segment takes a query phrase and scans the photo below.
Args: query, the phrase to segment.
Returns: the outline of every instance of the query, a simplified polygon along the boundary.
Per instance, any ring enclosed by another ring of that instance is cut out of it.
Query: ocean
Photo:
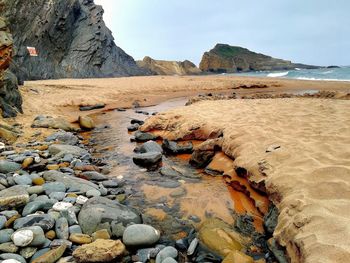
[[[336,81],[350,81],[350,67],[343,67],[339,68],[331,68],[309,69],[300,69],[296,68],[295,70],[275,71],[271,72],[265,71],[242,73],[229,74],[227,75],[244,76],[253,76],[260,77],[279,78],[294,79],[309,80],[313,80]]]

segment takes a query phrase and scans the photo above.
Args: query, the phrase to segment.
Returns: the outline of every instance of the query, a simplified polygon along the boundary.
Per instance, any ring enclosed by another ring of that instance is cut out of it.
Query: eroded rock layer
[[[54,0],[50,1],[40,0],[1,0],[0,2],[4,7],[1,15],[7,18],[14,36],[15,65],[11,67],[20,79],[80,78],[85,77],[96,77],[141,75],[145,72],[138,67],[132,57],[127,54],[115,44],[111,31],[107,28],[103,20],[103,10],[101,6],[95,5],[93,0],[68,0],[64,1]],[[27,47],[35,47],[39,56],[30,56]]]
[[[141,61],[137,61],[137,64],[142,68],[151,72],[152,74],[157,75],[195,75],[201,73],[201,70],[194,64],[190,61],[186,60],[182,62],[176,61],[155,60],[147,56]]]

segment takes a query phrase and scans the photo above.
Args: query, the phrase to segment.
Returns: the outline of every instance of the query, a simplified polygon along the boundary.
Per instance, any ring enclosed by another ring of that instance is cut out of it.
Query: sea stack
[[[200,63],[199,67],[203,72],[224,73],[230,73],[254,71],[264,71],[285,70],[289,70],[297,68],[305,68],[307,69],[318,68],[317,66],[305,65],[303,64],[293,63],[290,61],[275,58],[262,54],[256,53],[245,48],[237,46],[232,46],[225,44],[218,44],[208,52],[205,52]]]

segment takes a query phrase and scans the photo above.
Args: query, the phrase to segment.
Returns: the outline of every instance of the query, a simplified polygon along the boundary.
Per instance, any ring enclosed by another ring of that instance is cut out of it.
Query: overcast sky
[[[257,52],[302,63],[318,65],[350,65],[350,0],[195,0],[95,0],[96,4],[101,4],[105,9],[104,19],[108,27],[112,30],[116,44],[137,60],[147,55],[155,59],[174,60],[183,60],[188,59],[198,64],[203,53],[209,50],[217,43],[225,43],[245,47]]]

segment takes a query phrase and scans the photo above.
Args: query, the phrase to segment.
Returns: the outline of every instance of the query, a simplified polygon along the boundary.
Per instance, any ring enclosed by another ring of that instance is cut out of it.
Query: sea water
[[[254,76],[258,77],[281,78],[291,79],[312,80],[336,81],[350,81],[350,67],[342,67],[340,68],[331,68],[309,69],[301,69],[297,68],[293,70],[271,71],[248,72],[231,74],[229,75],[242,76]]]

